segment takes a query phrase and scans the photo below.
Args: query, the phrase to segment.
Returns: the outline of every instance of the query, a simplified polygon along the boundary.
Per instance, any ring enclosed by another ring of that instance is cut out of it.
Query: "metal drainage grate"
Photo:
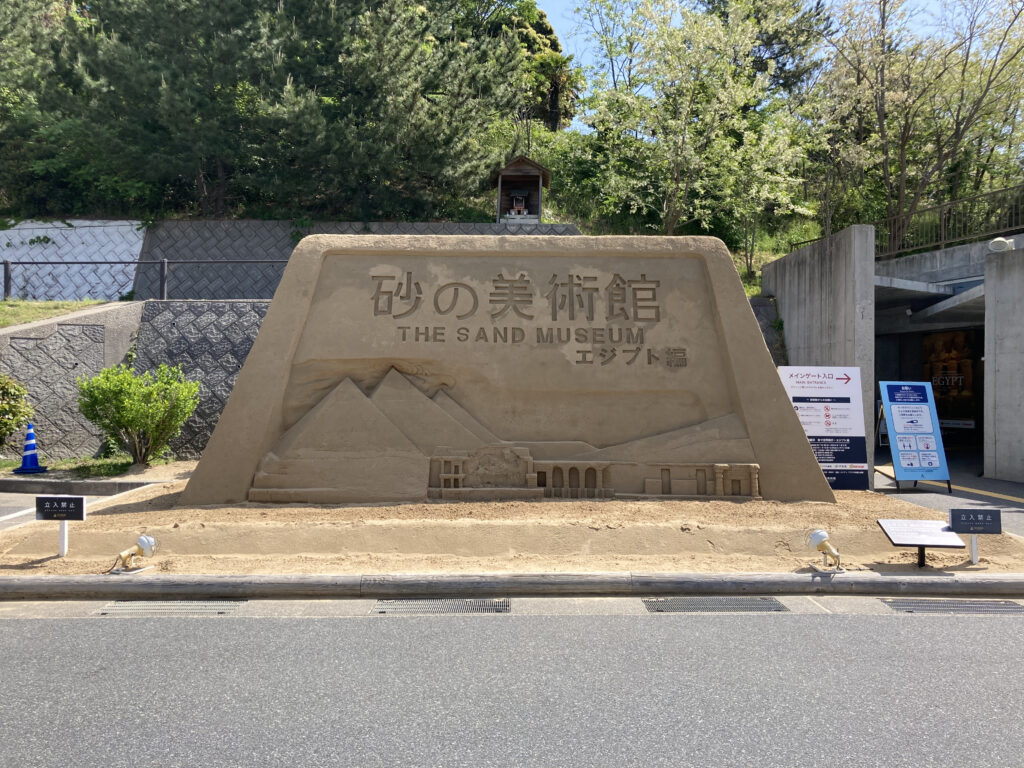
[[[391,615],[406,614],[474,614],[487,613],[491,614],[510,613],[511,607],[509,598],[493,599],[382,599],[377,601],[370,613]]]
[[[775,598],[741,596],[743,597],[688,597],[646,598],[641,600],[649,613],[707,613],[730,612],[789,612],[788,608]]]
[[[230,615],[239,609],[247,600],[216,600],[196,601],[182,600],[160,601],[146,601],[118,600],[107,604],[97,612],[100,616],[123,617],[189,617]]]
[[[894,612],[913,613],[946,614],[1024,614],[1024,606],[1012,600],[992,600],[905,598],[886,598],[881,601]]]

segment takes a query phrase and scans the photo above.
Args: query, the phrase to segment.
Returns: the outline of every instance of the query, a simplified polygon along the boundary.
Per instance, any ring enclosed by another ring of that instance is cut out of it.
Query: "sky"
[[[572,34],[578,26],[573,14],[573,8],[579,5],[580,0],[537,0],[536,5],[547,14],[548,19],[554,28],[566,54],[574,54],[577,63],[584,63],[585,45],[586,41],[582,32],[576,35]]]
[[[536,0],[536,6],[546,13],[563,47],[565,53],[574,55],[576,63],[586,66],[590,61],[586,48],[586,41],[585,36],[574,17],[573,8],[581,4],[581,0]],[[936,10],[939,0],[910,0],[909,5],[919,8],[927,14]]]

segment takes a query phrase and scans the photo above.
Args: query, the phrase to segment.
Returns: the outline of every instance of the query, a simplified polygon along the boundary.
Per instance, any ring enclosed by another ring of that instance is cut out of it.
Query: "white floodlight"
[[[829,534],[823,529],[815,529],[809,536],[809,543],[820,552],[824,553],[823,554],[824,567],[828,568],[828,561],[830,557],[834,560],[836,571],[842,571],[839,553],[829,540]]]
[[[992,252],[1003,252],[1016,249],[1016,244],[1014,239],[1001,237],[997,237],[988,242],[988,250]]]
[[[136,571],[138,567],[135,562],[135,558],[152,557],[157,546],[155,539],[151,535],[143,534],[138,537],[136,545],[125,550],[120,553],[108,573],[119,573]]]

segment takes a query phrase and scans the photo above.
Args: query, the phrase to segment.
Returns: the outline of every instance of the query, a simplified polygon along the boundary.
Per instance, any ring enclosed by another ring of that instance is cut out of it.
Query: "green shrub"
[[[136,374],[124,364],[101,371],[96,377],[79,379],[79,408],[82,414],[131,455],[135,464],[146,464],[164,449],[198,405],[199,383],[186,380],[179,366],[171,367],[162,364],[156,371]]]
[[[0,374],[0,446],[5,445],[11,436],[19,431],[33,416],[33,409],[28,400],[28,393],[26,388],[14,379],[4,374]]]

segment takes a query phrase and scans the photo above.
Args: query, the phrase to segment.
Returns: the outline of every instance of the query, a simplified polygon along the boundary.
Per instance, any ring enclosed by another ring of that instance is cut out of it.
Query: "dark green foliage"
[[[492,18],[474,18],[463,0],[244,0],[169,0],[156,4],[135,0],[94,0],[82,16],[65,13],[53,33],[37,45],[28,64],[0,40],[0,72],[33,73],[12,81],[26,84],[11,95],[0,85],[0,208],[22,216],[129,215],[147,218],[168,215],[389,219],[431,218],[473,193],[502,158],[503,150],[482,140],[493,121],[514,114],[524,97],[525,53],[514,32]],[[12,0],[19,13],[0,11],[0,21],[17,30],[48,6],[43,0]],[[515,12],[541,19],[532,1],[522,0]]]

